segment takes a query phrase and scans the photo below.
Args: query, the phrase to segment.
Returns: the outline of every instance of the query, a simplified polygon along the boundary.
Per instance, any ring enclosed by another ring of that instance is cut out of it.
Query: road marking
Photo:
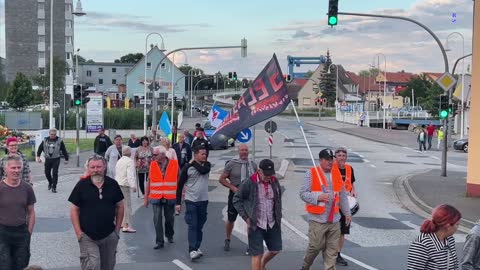
[[[371,166],[369,167],[375,168],[377,167],[373,164],[368,164]]]
[[[364,156],[362,155],[357,155],[361,158],[364,158]]]
[[[177,259],[175,259],[171,262],[173,263],[183,270],[194,270],[191,268],[190,267],[179,260]]]
[[[284,159],[281,161],[281,165],[279,171],[278,169],[278,174],[282,176],[283,177],[285,177],[286,172],[288,168],[289,162],[288,160]]]
[[[365,164],[366,163],[370,163],[371,162],[367,159],[364,159]]]
[[[439,160],[441,159],[435,156],[429,156],[432,158],[438,160]]]
[[[344,253],[342,253],[342,257],[366,269],[371,270],[379,270],[360,261],[349,256]],[[282,218],[282,223],[294,232],[299,236],[304,239],[308,241],[308,236],[303,233],[296,228],[290,223],[286,220]]]

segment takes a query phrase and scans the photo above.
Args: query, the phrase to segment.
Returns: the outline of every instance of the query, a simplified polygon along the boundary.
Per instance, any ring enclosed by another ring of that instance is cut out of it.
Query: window
[[[151,62],[147,62],[147,69],[151,69]]]
[[[66,44],[71,44],[72,42],[72,37],[70,36],[65,37],[66,39]]]
[[[99,73],[103,73],[103,68],[101,67],[99,67],[98,70]]]
[[[166,68],[166,64],[164,63],[162,63],[161,66],[162,69],[165,69]]]
[[[112,85],[117,85],[117,80],[116,79],[112,79]]]
[[[86,72],[86,76],[89,77],[91,77],[92,73],[91,70],[87,70]]]
[[[42,28],[45,28],[45,20],[38,20],[38,26]]]
[[[45,73],[45,68],[43,67],[41,68],[39,68],[39,73],[40,75],[44,75]]]
[[[72,21],[70,20],[66,20],[66,28],[72,28]]]
[[[45,3],[38,3],[38,10],[40,11],[44,11],[45,9]]]
[[[72,10],[72,5],[70,4],[65,4],[65,11],[67,12],[71,12]]]
[[[67,52],[66,54],[66,58],[68,61],[71,57],[70,56],[71,54]]]
[[[45,52],[39,52],[39,55],[38,55],[40,59],[44,59],[45,57]]]
[[[103,79],[100,78],[98,81],[99,85],[103,85]]]
[[[45,43],[45,36],[43,35],[39,36],[38,37],[38,41],[41,43]]]
[[[112,68],[112,73],[116,73],[117,69],[116,68]]]

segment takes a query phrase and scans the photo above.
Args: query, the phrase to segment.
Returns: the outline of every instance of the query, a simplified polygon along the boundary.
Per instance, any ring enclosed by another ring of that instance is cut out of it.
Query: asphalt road
[[[359,194],[360,212],[354,216],[351,232],[347,239],[343,253],[350,262],[350,266],[337,269],[405,269],[408,245],[418,234],[422,218],[403,209],[393,190],[393,181],[397,176],[428,168],[439,168],[439,161],[430,154],[420,154],[411,149],[378,143],[333,131],[305,124],[305,132],[315,158],[322,148],[344,146],[349,149],[349,161],[354,168],[357,180],[356,187]],[[167,244],[162,250],[153,250],[154,234],[151,208],[144,208],[135,194],[132,195],[134,212],[133,223],[138,232],[134,234],[122,234],[117,253],[118,269],[250,269],[250,259],[244,255],[246,247],[246,227],[243,221],[238,219],[232,241],[232,250],[228,252],[223,251],[224,231],[224,221],[226,217],[227,190],[218,183],[218,177],[225,161],[236,155],[235,149],[231,148],[227,150],[213,151],[209,160],[214,164],[211,174],[208,216],[204,234],[204,241],[201,248],[206,255],[196,263],[190,262],[187,250],[186,227],[182,214],[175,219],[175,243]],[[291,162],[287,172],[281,183],[284,188],[282,234],[284,251],[271,262],[269,269],[300,269],[307,242],[306,234],[308,229],[303,203],[299,198],[298,193],[305,171],[312,165],[310,157],[301,132],[294,120],[282,118],[274,118],[278,125],[278,130],[274,135],[273,157],[277,160],[287,159]],[[78,246],[69,218],[69,205],[67,198],[79,176],[80,170],[68,167],[62,170],[57,195],[47,191],[46,183],[37,165],[34,189],[37,195],[37,222],[32,239],[32,264],[38,264],[51,269],[79,269]],[[257,161],[269,156],[269,148],[266,142],[267,134],[263,129],[263,124],[258,124],[256,130],[256,148],[255,154]],[[322,269],[322,261],[319,256],[313,269]],[[456,238],[460,247],[465,235],[458,234]],[[452,164],[451,169],[464,170],[461,164]]]

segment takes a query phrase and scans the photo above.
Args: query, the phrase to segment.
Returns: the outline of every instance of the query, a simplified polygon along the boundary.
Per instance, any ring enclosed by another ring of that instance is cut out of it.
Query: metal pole
[[[272,121],[268,122],[270,123],[270,129],[269,138],[272,137],[272,141],[273,141],[272,132]],[[269,154],[271,161],[272,159],[272,146],[274,145],[269,144],[270,156]]]
[[[174,82],[174,78],[175,58],[175,54],[174,52],[172,59],[171,78],[172,91],[171,104],[171,115],[170,120],[171,118],[170,125],[171,130],[173,129],[174,113],[174,106],[175,106],[174,102],[175,88],[173,82]],[[173,134],[172,136],[172,145],[173,143]]]
[[[461,101],[461,111],[460,109],[461,117],[461,139],[465,138],[464,137],[464,97],[465,79],[465,70],[464,59],[462,59],[462,82]],[[465,55],[465,46],[463,34],[462,36],[462,55]]]
[[[63,118],[63,137],[61,138],[65,138],[66,134],[65,136],[66,126],[66,91],[64,91],[64,97],[63,102],[64,100],[63,113],[64,117]]]
[[[252,156],[254,162],[255,161],[256,151],[256,142],[255,137],[256,129],[254,124],[252,131],[252,141],[253,145],[252,148],[253,152]]]
[[[190,77],[189,82],[190,98],[190,117],[193,118],[193,100],[192,83],[193,79],[194,78]],[[194,69],[192,66],[192,68],[189,72],[189,73]]]
[[[383,107],[383,129],[387,128],[386,127],[386,93],[386,89],[387,73],[386,68],[387,62],[385,54],[384,56],[383,54],[384,58],[384,62],[385,60],[384,67],[384,86],[384,90]]]
[[[53,47],[54,49],[53,42],[53,12],[54,0],[49,1],[51,5],[50,16],[50,75],[49,96],[49,128],[52,129],[56,126],[53,120]]]
[[[77,157],[76,164],[77,167],[80,167],[80,147],[79,142],[80,134],[79,136],[80,123],[79,110],[79,106],[76,106],[76,153]]]

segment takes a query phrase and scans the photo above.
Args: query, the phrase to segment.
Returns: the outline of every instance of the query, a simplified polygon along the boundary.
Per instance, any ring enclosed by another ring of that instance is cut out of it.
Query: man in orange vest
[[[324,270],[334,270],[338,253],[338,246],[340,235],[340,209],[346,217],[346,223],[350,225],[351,217],[347,195],[341,175],[338,171],[332,170],[334,154],[332,150],[325,149],[319,152],[320,166],[311,168],[306,173],[303,184],[300,189],[300,197],[306,204],[306,209],[308,213],[309,227],[309,244],[304,259],[302,270],[309,270],[318,254],[322,251],[324,260]]]
[[[350,165],[346,163],[347,157],[347,149],[343,147],[335,149],[335,161],[333,165],[332,171],[334,170],[340,173],[342,177],[344,184],[346,192],[350,193],[350,196],[356,197],[356,192],[354,187],[355,177],[353,169]],[[347,266],[348,262],[341,256],[341,250],[342,250],[346,234],[350,234],[350,224],[346,225],[346,217],[341,213],[341,217],[340,221],[341,233],[339,241],[339,250],[337,258],[337,265]]]
[[[149,201],[152,205],[154,218],[154,224],[156,235],[156,244],[153,249],[159,249],[164,247],[164,235],[162,211],[165,219],[165,235],[167,238],[169,243],[173,243],[174,227],[174,218],[176,197],[176,193],[179,171],[178,160],[169,160],[166,156],[167,150],[162,146],[160,146],[153,148],[153,160],[150,165],[149,174],[144,201],[144,206],[148,207]]]

